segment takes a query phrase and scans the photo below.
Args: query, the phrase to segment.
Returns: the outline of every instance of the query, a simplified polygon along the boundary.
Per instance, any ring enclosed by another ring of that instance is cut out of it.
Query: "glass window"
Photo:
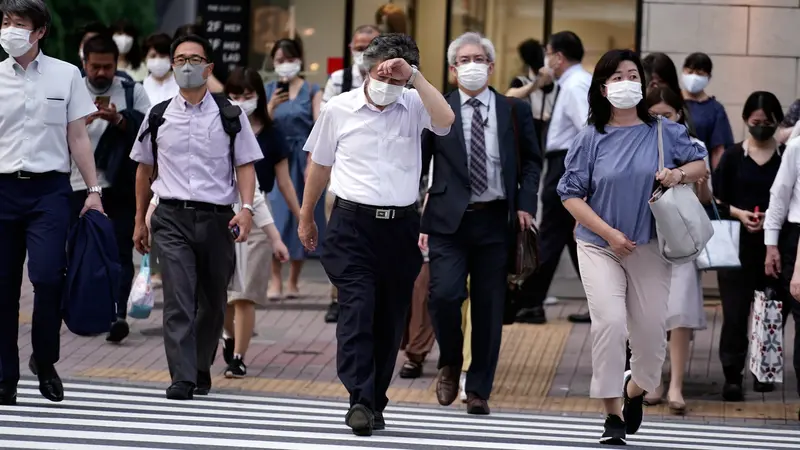
[[[583,62],[584,67],[591,72],[597,62],[604,53],[612,49],[623,48],[636,49],[636,22],[637,0],[605,0],[601,2],[596,0],[554,0],[552,31],[556,32],[569,30],[577,34],[582,40],[585,50],[585,54]]]

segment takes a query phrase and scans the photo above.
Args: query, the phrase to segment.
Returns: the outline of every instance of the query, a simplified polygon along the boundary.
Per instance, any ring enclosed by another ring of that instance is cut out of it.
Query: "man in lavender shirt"
[[[213,49],[207,40],[191,35],[177,39],[171,46],[173,70],[181,94],[153,109],[165,107],[162,124],[153,131],[146,120],[130,156],[139,163],[136,180],[136,198],[137,206],[134,245],[141,254],[149,252],[150,239],[145,217],[152,193],[158,195],[160,202],[151,218],[152,237],[159,248],[163,274],[164,303],[163,320],[165,349],[172,382],[166,393],[168,399],[189,400],[195,395],[207,395],[211,386],[210,369],[223,326],[228,286],[234,270],[234,242],[245,242],[251,228],[255,187],[254,162],[263,157],[245,113],[238,111],[241,130],[236,136],[231,149],[229,135],[225,132],[219,104],[228,102],[214,97],[205,86],[214,66],[209,59]],[[235,215],[231,207],[241,195],[241,212]],[[155,130],[156,149],[151,144]]]

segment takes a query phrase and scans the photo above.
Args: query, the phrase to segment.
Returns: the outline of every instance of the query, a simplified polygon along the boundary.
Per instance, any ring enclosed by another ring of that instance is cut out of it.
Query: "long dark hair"
[[[254,92],[258,97],[257,105],[256,109],[253,113],[265,129],[269,128],[273,124],[267,112],[267,100],[263,80],[256,70],[250,68],[238,67],[228,75],[224,88],[225,95],[241,95],[246,91]]]
[[[601,134],[605,134],[605,128],[612,118],[612,106],[603,94],[604,87],[608,79],[611,78],[623,61],[632,61],[639,70],[642,92],[646,92],[643,67],[639,57],[632,50],[610,50],[602,56],[595,67],[588,95],[589,109],[588,124],[593,125]],[[655,123],[655,118],[649,114],[647,103],[643,100],[636,106],[637,116],[644,122],[650,124]]]
[[[649,54],[641,61],[645,71],[644,75],[648,84],[652,81],[653,75],[656,75],[666,85],[672,90],[676,92],[681,92],[678,76],[677,69],[674,63],[670,57],[663,53],[656,52]]]
[[[133,25],[123,18],[114,24],[111,28],[111,33],[123,33],[133,38],[133,44],[129,52],[125,55],[125,59],[134,70],[138,70],[142,63],[143,58],[142,51],[138,29]]]
[[[299,41],[295,39],[283,38],[276,41],[270,53],[270,56],[274,62],[277,51],[281,50],[284,55],[289,58],[296,58],[301,60],[301,71],[305,70],[304,63],[304,54],[302,45]]]

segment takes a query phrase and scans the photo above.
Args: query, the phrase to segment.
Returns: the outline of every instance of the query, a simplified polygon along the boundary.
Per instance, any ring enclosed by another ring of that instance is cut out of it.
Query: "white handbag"
[[[679,184],[670,188],[658,187],[649,201],[650,208],[655,221],[660,254],[666,260],[674,264],[683,264],[697,259],[703,249],[714,234],[714,229],[706,212],[691,186],[686,184]],[[662,118],[658,116],[658,166],[660,172],[664,167],[664,155],[662,131]]]
[[[741,266],[741,262],[739,256],[739,242],[741,227],[741,223],[738,221],[720,219],[716,203],[712,198],[712,207],[714,212],[715,218],[711,223],[714,229],[714,234],[700,254],[696,261],[696,265],[699,270],[739,269]]]

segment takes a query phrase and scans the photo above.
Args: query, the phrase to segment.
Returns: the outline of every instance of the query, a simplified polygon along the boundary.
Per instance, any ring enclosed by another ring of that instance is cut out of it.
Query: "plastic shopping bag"
[[[154,306],[154,296],[152,291],[149,261],[149,254],[143,256],[139,271],[134,281],[128,300],[128,316],[137,319],[145,319],[149,317]]]
[[[750,353],[750,359],[749,368],[759,382],[766,383],[779,383],[783,381],[784,358],[783,347],[783,331],[782,302],[775,300],[776,296],[773,289],[767,288],[764,292],[756,290],[755,294],[751,324]]]

